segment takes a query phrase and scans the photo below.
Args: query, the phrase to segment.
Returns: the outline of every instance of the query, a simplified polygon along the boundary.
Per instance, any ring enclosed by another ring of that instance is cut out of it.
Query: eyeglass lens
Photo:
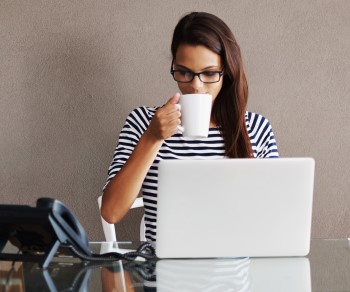
[[[174,69],[173,74],[175,80],[181,82],[191,82],[194,78],[197,75],[202,82],[210,83],[217,82],[219,81],[221,76],[221,72],[215,71],[208,71],[199,73],[195,73],[190,71],[180,70],[175,70]]]

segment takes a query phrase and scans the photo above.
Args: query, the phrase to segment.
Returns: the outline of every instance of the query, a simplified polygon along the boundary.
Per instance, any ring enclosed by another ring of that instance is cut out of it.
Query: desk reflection
[[[283,291],[290,292],[294,291],[307,292],[311,292],[311,276],[309,259],[301,257],[299,258],[256,258],[251,260],[249,275],[251,283],[252,291]]]
[[[155,262],[145,262],[143,258],[136,258],[140,261],[132,262],[126,262],[123,264],[122,260],[112,266],[101,268],[101,275],[102,291],[106,292],[109,291],[141,291],[136,288],[143,288],[142,291],[156,291],[156,280],[149,280],[149,278],[155,278]],[[114,252],[123,253],[135,251],[131,249],[119,248],[117,242],[102,242],[100,248],[100,254]]]
[[[252,292],[257,291],[290,291],[311,292],[311,285],[310,266],[308,258],[298,257],[293,258],[247,258],[225,259],[190,259],[159,260],[156,264],[156,281],[149,281],[146,279],[142,279],[144,289],[157,287],[157,291],[189,291],[193,292],[198,291],[248,291]],[[132,288],[138,285],[132,282],[132,278],[129,272],[135,277],[136,269],[127,265],[120,265],[114,274],[109,270],[101,270],[101,277],[104,287],[116,288],[116,291],[134,291]],[[102,243],[100,252],[124,252],[129,250],[120,249],[116,243]],[[138,266],[139,270],[143,266]]]
[[[101,270],[101,275],[102,291],[104,292],[117,291],[121,291],[134,292],[135,290],[134,288],[132,279],[128,271],[123,269],[121,262],[117,263],[119,264],[106,268],[108,267],[103,267]]]
[[[248,275],[250,261],[247,257],[243,259],[208,259],[186,260],[161,260],[157,262],[156,270],[157,280],[157,291],[250,291],[249,288],[250,287]]]
[[[26,262],[22,263],[16,263],[14,272],[11,272],[11,268],[9,268],[4,271],[0,271],[0,282],[2,291],[10,292],[33,291],[89,291],[89,282],[91,275],[92,269],[84,263],[53,263],[46,269],[39,268],[37,264],[33,263]],[[6,265],[10,266],[11,262],[5,262]]]
[[[165,292],[176,291],[242,291],[290,291],[311,292],[310,264],[307,258],[259,258],[253,259],[245,258],[243,259],[212,259],[180,260],[161,260],[157,262],[156,272],[157,278],[157,291]]]
[[[207,292],[234,291],[246,292],[285,291],[311,292],[311,285],[310,266],[308,258],[241,258],[237,259],[215,259],[169,260],[125,262],[117,261],[110,263],[83,262],[74,260],[76,262],[62,262],[58,259],[50,264],[47,269],[40,269],[36,263],[16,263],[11,273],[11,262],[1,262],[0,269],[0,280],[2,291],[124,291],[158,291],[162,292],[183,291],[203,291]],[[99,245],[100,252],[125,251],[113,243]]]

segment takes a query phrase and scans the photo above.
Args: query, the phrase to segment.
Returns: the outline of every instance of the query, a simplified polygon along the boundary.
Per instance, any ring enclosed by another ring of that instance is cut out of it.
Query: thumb
[[[180,93],[175,93],[175,95],[170,98],[167,102],[166,104],[174,104],[178,103],[178,102],[180,98]]]

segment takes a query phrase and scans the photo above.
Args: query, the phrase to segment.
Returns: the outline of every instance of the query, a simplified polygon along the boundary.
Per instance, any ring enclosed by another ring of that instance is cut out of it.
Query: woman
[[[188,159],[247,158],[254,157],[265,158],[278,157],[278,152],[273,132],[268,120],[257,114],[246,112],[248,88],[239,47],[231,31],[224,22],[212,14],[193,12],[183,17],[176,26],[173,37],[171,48],[173,59],[171,66],[171,72],[182,94],[197,93],[208,93],[212,95],[212,108],[209,133],[208,138],[196,139],[184,138],[178,130],[178,126],[181,122],[181,114],[176,105],[180,96],[178,92],[161,107],[140,107],[130,113],[122,130],[119,139],[109,171],[108,180],[104,189],[101,213],[107,222],[114,223],[122,219],[141,190],[144,199],[145,209],[146,237],[148,241],[156,241],[157,175],[157,166],[160,160],[167,159]]]

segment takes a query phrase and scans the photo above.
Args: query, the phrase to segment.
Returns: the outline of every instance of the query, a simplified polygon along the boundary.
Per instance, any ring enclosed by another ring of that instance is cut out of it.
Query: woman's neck
[[[214,122],[210,121],[210,123],[209,127],[212,128],[216,128],[217,126]]]

